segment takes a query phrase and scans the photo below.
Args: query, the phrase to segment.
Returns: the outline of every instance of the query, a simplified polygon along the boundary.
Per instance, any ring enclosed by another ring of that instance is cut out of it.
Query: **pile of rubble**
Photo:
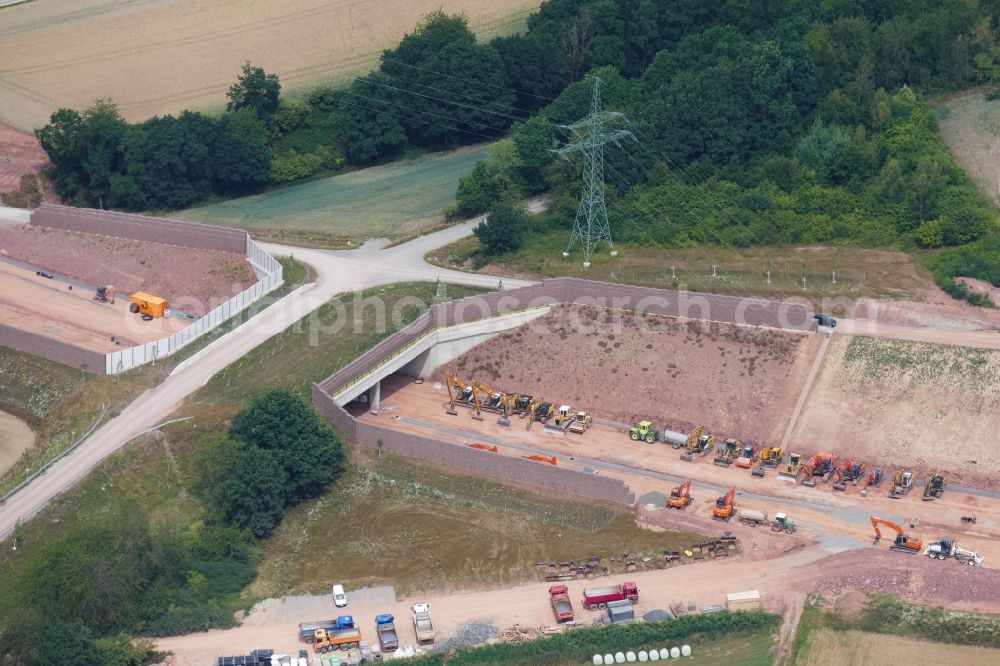
[[[511,627],[500,632],[494,639],[489,642],[494,643],[499,642],[512,643],[516,643],[534,640],[542,636],[546,633],[543,629],[535,627],[529,627],[516,624]]]
[[[448,651],[459,648],[475,646],[483,644],[497,636],[498,628],[488,622],[478,621],[473,621],[461,625],[454,636],[439,642],[435,646],[435,651]]]

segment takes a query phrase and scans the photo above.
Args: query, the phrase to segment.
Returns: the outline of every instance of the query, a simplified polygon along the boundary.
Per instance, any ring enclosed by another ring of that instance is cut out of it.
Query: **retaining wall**
[[[105,354],[16,328],[0,323],[0,344],[16,351],[38,356],[75,368],[102,375],[105,369]]]
[[[588,305],[667,316],[805,331],[816,330],[810,307],[798,303],[693,292],[684,292],[571,278],[555,278],[527,287],[469,297],[431,306],[426,312],[408,326],[383,341],[320,383],[326,393],[334,394],[360,376],[377,367],[433,328],[489,317],[538,306],[565,303]]]
[[[107,236],[243,254],[246,249],[247,232],[240,230],[146,216],[91,209],[76,208],[43,203],[33,214],[31,220],[32,225]]]

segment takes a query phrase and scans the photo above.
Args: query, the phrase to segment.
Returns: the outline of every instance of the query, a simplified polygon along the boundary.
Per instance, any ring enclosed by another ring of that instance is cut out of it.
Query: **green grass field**
[[[246,229],[259,239],[320,247],[345,247],[373,237],[399,238],[414,235],[433,228],[443,222],[443,210],[453,203],[459,177],[471,171],[476,161],[484,157],[486,146],[475,146],[449,152],[427,155],[416,159],[400,161],[266,192],[262,194],[217,203],[188,210],[176,215],[182,219]]]

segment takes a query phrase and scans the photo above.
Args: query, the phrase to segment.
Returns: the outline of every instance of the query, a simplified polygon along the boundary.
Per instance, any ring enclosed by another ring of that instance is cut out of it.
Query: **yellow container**
[[[165,299],[142,292],[136,292],[130,295],[130,311],[134,313],[147,314],[156,317],[164,317],[168,304]]]

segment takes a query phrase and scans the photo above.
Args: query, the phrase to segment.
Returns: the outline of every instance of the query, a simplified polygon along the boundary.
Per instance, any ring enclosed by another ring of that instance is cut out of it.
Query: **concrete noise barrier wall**
[[[105,354],[30,332],[8,326],[0,322],[0,344],[16,351],[42,357],[68,366],[98,374],[103,374],[105,369]]]
[[[515,457],[496,454],[356,420],[318,386],[313,385],[313,401],[318,411],[332,421],[341,432],[367,451],[382,451],[457,469],[472,474],[531,486],[546,490],[567,493],[594,500],[626,506],[634,506],[635,494],[623,480],[604,477]]]
[[[247,232],[240,230],[146,216],[91,209],[85,209],[43,203],[32,215],[31,225],[158,243],[243,254],[246,250]]]

